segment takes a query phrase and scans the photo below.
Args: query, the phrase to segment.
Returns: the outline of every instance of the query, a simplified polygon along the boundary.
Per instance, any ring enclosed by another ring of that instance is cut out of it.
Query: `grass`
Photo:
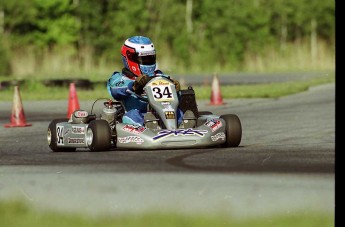
[[[0,201],[0,226],[33,227],[39,227],[43,226],[48,227],[75,227],[79,226],[88,227],[96,226],[109,227],[121,226],[122,227],[135,227],[139,226],[144,227],[162,227],[160,226],[174,227],[178,226],[199,227],[219,226],[244,227],[248,226],[253,227],[286,227],[290,226],[299,227],[327,227],[334,226],[334,217],[330,214],[308,213],[278,215],[268,217],[248,218],[234,218],[223,215],[186,215],[171,213],[152,212],[138,215],[133,214],[119,215],[96,217],[92,217],[80,214],[76,214],[47,211],[39,211],[22,202],[14,201]]]
[[[287,95],[305,91],[310,87],[322,84],[335,82],[335,76],[333,73],[320,78],[313,79],[306,81],[296,81],[280,83],[259,84],[247,85],[221,86],[221,94],[224,99],[249,98],[275,98]],[[20,92],[22,100],[67,100],[69,93],[69,87],[47,87],[39,80],[33,80],[25,81],[24,85],[20,85]],[[77,88],[78,100],[94,100],[98,98],[110,98],[105,86],[105,81],[104,84],[96,84],[93,90],[85,90]],[[196,98],[200,100],[203,99],[209,99],[211,94],[211,86],[193,86],[196,94]],[[0,101],[11,101],[13,98],[13,87],[9,87],[0,91]],[[186,89],[184,86],[182,89]]]
[[[275,98],[297,93],[305,91],[309,89],[310,87],[322,84],[335,82],[335,78],[334,74],[319,78],[306,81],[297,81],[278,83],[259,84],[251,85],[243,85],[225,86],[221,87],[222,97],[227,99],[244,98]],[[211,90],[211,86],[203,86],[194,88],[197,99],[206,99],[210,98]]]
[[[304,39],[297,39],[282,46],[276,46],[274,42],[267,42],[265,46],[260,47],[261,52],[253,51],[249,47],[244,53],[243,59],[239,62],[233,61],[229,61],[225,64],[219,64],[219,58],[208,58],[198,50],[190,56],[188,64],[185,64],[185,59],[177,57],[172,49],[166,45],[157,47],[158,54],[157,57],[158,67],[168,74],[184,74],[222,72],[252,72],[256,73],[261,72],[275,72],[326,71],[335,69],[335,41],[327,42],[321,39],[316,39],[316,44],[317,48],[313,50],[309,38]],[[81,47],[77,49],[73,46],[65,46],[43,47],[38,50],[32,46],[22,46],[16,49],[11,49],[8,44],[8,60],[12,69],[8,73],[15,77],[24,78],[29,78],[34,77],[42,79],[50,79],[58,77],[79,78],[97,80],[107,75],[115,70],[121,70],[122,64],[120,50],[120,44],[118,44],[118,53],[113,46],[109,46],[111,55],[97,55],[92,47]]]

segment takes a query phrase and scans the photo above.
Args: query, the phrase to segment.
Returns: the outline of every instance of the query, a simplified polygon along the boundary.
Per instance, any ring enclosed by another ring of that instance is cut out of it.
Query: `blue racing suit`
[[[115,71],[111,76],[107,82],[107,89],[110,95],[115,99],[122,102],[124,106],[126,111],[122,119],[123,123],[139,125],[144,126],[144,115],[147,111],[147,102],[143,101],[133,94],[127,92],[127,89],[133,91],[133,85],[136,77],[130,77],[125,74],[124,71],[122,73]],[[177,111],[178,125],[182,123],[183,112],[179,108]]]

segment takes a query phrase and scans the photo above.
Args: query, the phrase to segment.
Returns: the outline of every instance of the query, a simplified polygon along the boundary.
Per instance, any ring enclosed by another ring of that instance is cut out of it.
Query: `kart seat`
[[[189,86],[188,89],[182,90],[180,90],[180,97],[179,108],[184,112],[182,113],[186,113],[187,110],[189,110],[193,112],[195,118],[199,118],[199,114],[196,101],[194,89],[193,90],[192,86]]]

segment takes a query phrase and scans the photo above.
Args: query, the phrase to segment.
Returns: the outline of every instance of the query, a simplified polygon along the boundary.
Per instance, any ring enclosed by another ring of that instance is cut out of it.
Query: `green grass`
[[[317,50],[317,54],[311,50],[310,39],[306,37],[292,42],[287,42],[286,45],[278,47],[273,43],[268,42],[257,51],[257,49],[253,51],[249,47],[243,54],[243,60],[238,59],[224,64],[219,64],[218,58],[213,58],[209,59],[202,54],[197,52],[193,53],[189,59],[189,63],[185,65],[185,60],[176,56],[170,46],[163,44],[158,49],[159,54],[157,61],[161,70],[170,75],[179,74],[196,74],[203,73],[210,74],[214,72],[249,72],[260,73],[275,72],[331,71],[335,71],[335,44],[334,39],[330,42],[319,39],[316,40]],[[8,60],[10,64],[10,70],[8,77],[15,77],[25,79],[33,77],[43,79],[49,79],[65,77],[77,79],[81,78],[83,79],[98,80],[110,74],[115,70],[119,70],[123,67],[120,52],[115,51],[111,45],[112,57],[107,54],[97,55],[92,47],[83,47],[77,49],[72,45],[55,45],[52,49],[51,46],[37,49],[30,45],[25,45],[15,49],[11,48],[8,44],[5,49],[8,50]]]
[[[335,82],[335,76],[334,73],[318,78],[306,81],[298,81],[278,83],[247,85],[221,86],[221,94],[224,99],[249,98],[275,98],[287,95],[305,91],[310,87],[322,84]],[[39,80],[30,80],[19,86],[22,100],[67,100],[69,93],[69,87],[47,87]],[[110,98],[105,86],[105,81],[104,84],[97,84],[93,90],[84,90],[77,87],[77,95],[79,100],[94,100],[98,98]],[[193,86],[197,99],[209,99],[211,94],[211,86]],[[0,101],[12,101],[14,92],[12,87],[0,90]],[[183,86],[182,89],[186,89]]]
[[[335,78],[334,74],[332,75],[328,75],[324,77],[310,80],[306,81],[296,81],[280,83],[259,84],[251,85],[245,85],[223,86],[221,87],[222,97],[230,99],[239,98],[275,98],[297,93],[307,91],[310,87],[322,84],[331,83],[335,82]],[[194,87],[197,99],[206,99],[210,98],[211,92],[211,86],[202,86],[200,87]]]
[[[252,218],[233,218],[229,216],[221,215],[187,215],[172,213],[153,212],[137,215],[132,214],[105,216],[98,216],[92,217],[80,214],[76,214],[47,211],[39,211],[22,202],[14,201],[0,201],[0,226],[31,227],[77,227],[81,226],[86,227],[98,226],[107,227],[113,226],[130,227],[135,227],[139,226],[144,227],[160,227],[164,226],[171,227],[183,226],[194,227],[226,226],[237,227],[288,227],[292,226],[297,227],[329,227],[334,226],[334,217],[330,214],[308,213],[278,215],[266,217]]]

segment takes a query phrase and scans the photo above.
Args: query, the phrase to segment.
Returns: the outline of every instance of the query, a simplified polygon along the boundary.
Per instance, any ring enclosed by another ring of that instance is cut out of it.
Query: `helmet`
[[[149,38],[142,36],[134,36],[127,39],[121,48],[122,60],[125,68],[129,70],[137,76],[144,74],[151,76],[153,76],[156,65],[156,52],[154,46],[152,42]]]

